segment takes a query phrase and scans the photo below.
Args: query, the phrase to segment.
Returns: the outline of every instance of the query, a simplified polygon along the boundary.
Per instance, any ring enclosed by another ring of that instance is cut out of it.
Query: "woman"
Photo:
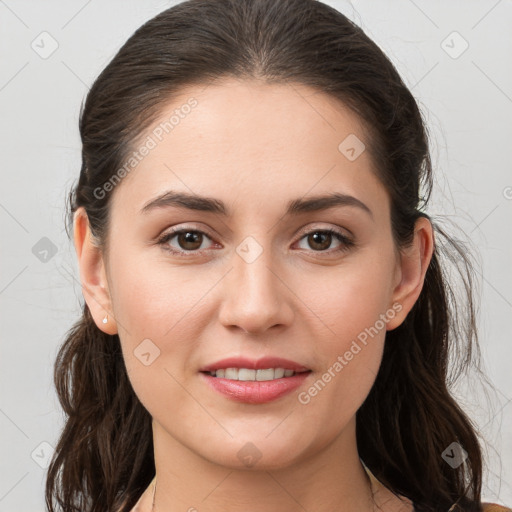
[[[475,428],[448,391],[448,352],[459,345],[461,372],[476,344],[469,256],[424,213],[433,181],[427,135],[417,104],[387,57],[360,29],[334,9],[314,0],[189,0],[163,12],[138,29],[94,82],[79,119],[84,154],[79,182],[68,197],[85,303],[82,317],[69,332],[55,365],[55,381],[67,421],[47,475],[47,510],[114,511],[334,511],[491,511],[491,505],[481,503],[482,457]],[[456,331],[454,301],[441,264],[439,235],[466,266],[466,324]]]

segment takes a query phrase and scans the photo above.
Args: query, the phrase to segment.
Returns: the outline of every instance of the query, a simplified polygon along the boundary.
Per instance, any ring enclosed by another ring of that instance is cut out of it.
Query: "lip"
[[[268,381],[241,381],[211,376],[209,373],[201,372],[200,377],[204,379],[211,388],[228,398],[235,401],[251,404],[261,404],[273,401],[290,393],[298,388],[312,372],[310,371],[305,371],[289,377],[285,377]]]
[[[294,361],[278,357],[267,356],[257,360],[252,360],[241,357],[234,357],[226,358],[205,366],[198,371],[203,372],[208,372],[220,369],[231,368],[263,369],[276,368],[280,368],[292,370],[296,372],[304,372],[310,369]],[[292,377],[287,377],[288,379]]]

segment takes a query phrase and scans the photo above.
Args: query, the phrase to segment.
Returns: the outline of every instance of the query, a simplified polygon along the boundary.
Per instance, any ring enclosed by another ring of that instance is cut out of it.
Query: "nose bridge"
[[[261,332],[274,325],[289,322],[291,310],[286,297],[286,288],[276,274],[273,263],[272,251],[270,247],[261,245],[254,236],[248,236],[237,247],[232,260],[233,269],[227,277],[229,285],[224,298],[221,316],[221,321],[225,326],[236,325],[248,332]]]

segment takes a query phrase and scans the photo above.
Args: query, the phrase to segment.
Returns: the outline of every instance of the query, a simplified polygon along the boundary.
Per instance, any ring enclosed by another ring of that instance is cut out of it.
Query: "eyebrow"
[[[214,198],[181,192],[167,191],[146,203],[141,210],[140,214],[147,214],[152,210],[172,207],[213,213],[228,217],[233,215],[222,201]],[[307,212],[315,212],[330,209],[336,207],[355,207],[364,211],[373,219],[373,214],[369,207],[354,196],[340,193],[330,193],[332,194],[321,195],[310,197],[306,199],[302,198],[288,201],[285,216],[295,216]]]

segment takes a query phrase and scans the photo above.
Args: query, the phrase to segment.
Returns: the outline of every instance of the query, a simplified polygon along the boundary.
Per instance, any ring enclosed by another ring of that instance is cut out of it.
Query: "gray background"
[[[44,1],[0,0],[0,138],[2,150],[0,181],[0,227],[1,231],[0,290],[1,326],[0,391],[0,511],[43,511],[45,465],[64,421],[53,389],[52,365],[65,333],[79,315],[82,299],[73,245],[64,231],[64,203],[68,189],[78,177],[80,162],[78,119],[80,104],[93,80],[137,27],[174,2],[158,1]],[[326,1],[362,26],[394,62],[420,104],[432,135],[432,153],[436,174],[436,189],[429,213],[438,219],[455,222],[461,230],[452,233],[477,247],[481,276],[477,289],[481,305],[478,316],[484,368],[498,391],[487,396],[472,377],[461,382],[457,389],[458,399],[475,421],[482,436],[487,464],[484,498],[512,506],[512,290],[512,169],[512,68],[512,1],[460,1],[404,0],[372,2]]]

